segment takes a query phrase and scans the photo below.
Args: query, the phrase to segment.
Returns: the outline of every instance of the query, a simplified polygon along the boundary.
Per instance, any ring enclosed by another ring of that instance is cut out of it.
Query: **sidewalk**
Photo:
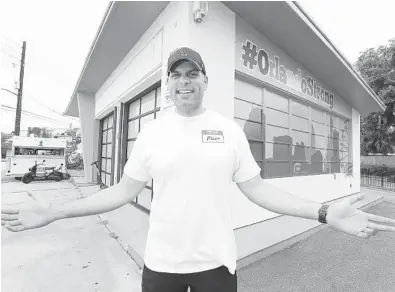
[[[45,227],[18,233],[14,233],[2,228],[2,251],[2,291],[17,292],[85,291],[100,292],[114,291],[125,292],[141,292],[141,274],[137,265],[125,252],[117,240],[98,215],[57,221]],[[58,203],[77,200],[82,197],[82,192],[86,194],[93,194],[100,188],[96,185],[92,186],[77,187],[68,181],[54,182],[33,182],[27,185],[11,179],[8,183],[2,183],[1,202],[3,206],[23,207],[31,204],[33,200]],[[30,197],[27,192],[31,193]]]

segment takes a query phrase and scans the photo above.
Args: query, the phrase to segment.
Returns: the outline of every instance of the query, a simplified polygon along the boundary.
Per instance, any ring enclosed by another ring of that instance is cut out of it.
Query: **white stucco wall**
[[[161,65],[162,39],[162,31],[158,31],[148,42],[145,46],[138,51],[135,49],[130,51],[130,52],[100,89],[95,96],[96,106],[95,111],[95,115],[98,116],[104,112],[107,107],[112,106],[117,102],[120,97],[127,92],[140,81],[146,78],[151,73]]]
[[[353,179],[352,184],[353,192],[360,192],[360,113],[354,109],[352,109],[352,116],[351,143],[352,149],[353,175]]]
[[[93,96],[89,94],[77,92],[77,96],[79,109],[79,116],[81,120],[81,138],[83,147],[84,159],[84,167],[85,177],[88,182],[92,182],[93,180],[92,168],[91,164],[94,158],[94,149],[97,148],[98,143],[97,138],[95,140],[95,128],[96,130],[95,121],[96,123],[94,112],[95,104]]]

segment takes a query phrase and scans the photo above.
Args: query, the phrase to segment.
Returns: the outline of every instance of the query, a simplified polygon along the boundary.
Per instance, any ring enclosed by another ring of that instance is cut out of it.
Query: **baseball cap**
[[[177,61],[182,60],[187,60],[191,62],[197,69],[201,71],[206,75],[206,70],[202,59],[199,53],[187,47],[183,47],[178,49],[177,49],[171,53],[168,59],[168,65],[167,74],[169,74],[171,68]]]

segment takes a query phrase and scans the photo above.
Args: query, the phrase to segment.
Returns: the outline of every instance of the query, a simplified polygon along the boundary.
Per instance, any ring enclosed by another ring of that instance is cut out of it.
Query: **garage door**
[[[101,148],[100,149],[100,156],[99,165],[101,176],[102,182],[108,186],[114,185],[114,168],[113,164],[114,158],[114,147],[115,143],[114,139],[115,133],[115,127],[116,113],[113,112],[101,120],[100,125],[101,138],[100,141]]]
[[[124,166],[132,150],[138,134],[149,121],[156,119],[157,113],[160,109],[160,103],[161,89],[160,84],[156,84],[156,86],[147,90],[135,98],[129,103],[125,105],[125,113],[127,117],[125,120],[125,138],[124,142],[126,146],[125,149],[124,162]],[[152,179],[142,192],[135,200],[136,204],[146,210],[150,210],[151,202],[153,195]]]

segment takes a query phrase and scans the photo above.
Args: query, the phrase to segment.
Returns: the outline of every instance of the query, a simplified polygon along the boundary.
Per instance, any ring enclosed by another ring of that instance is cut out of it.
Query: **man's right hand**
[[[27,208],[20,209],[14,208],[3,208],[1,211],[1,225],[7,229],[13,232],[18,232],[41,227],[45,226],[54,221],[55,219],[51,210],[50,205],[40,202],[34,202]]]

